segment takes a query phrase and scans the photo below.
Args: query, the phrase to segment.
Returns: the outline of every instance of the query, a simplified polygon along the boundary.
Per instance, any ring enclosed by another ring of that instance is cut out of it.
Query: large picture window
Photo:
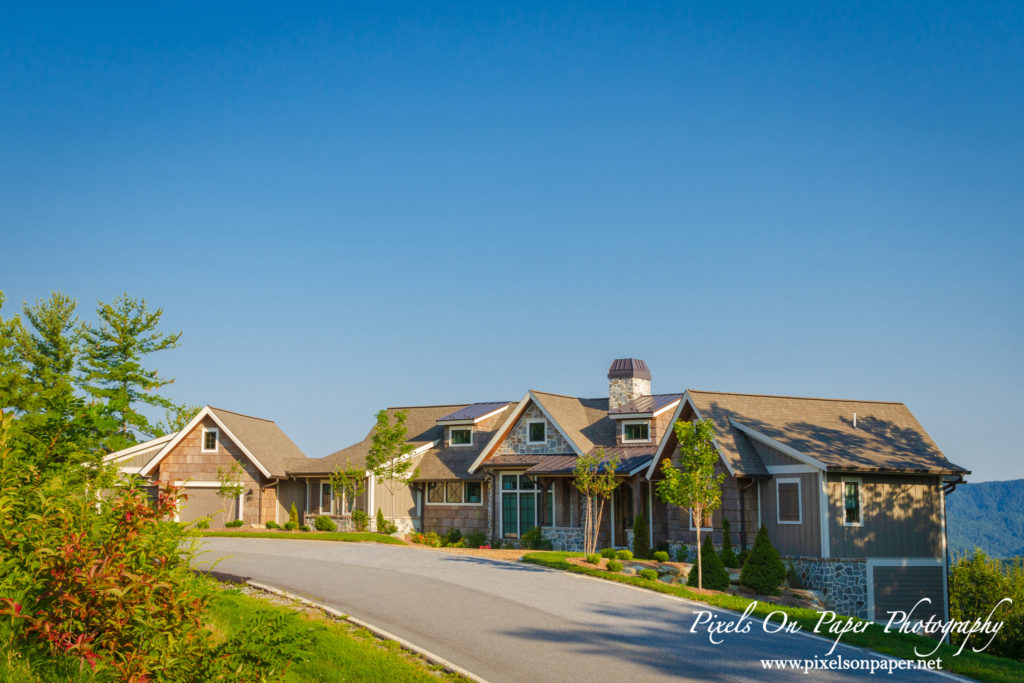
[[[468,482],[427,482],[426,504],[471,505],[482,505],[482,483],[477,481]]]
[[[538,506],[544,505],[544,526],[549,527],[554,525],[554,500],[553,487],[549,487],[545,497],[533,478],[523,474],[501,474],[501,497],[502,533],[504,537],[517,538],[530,529],[538,525]]]

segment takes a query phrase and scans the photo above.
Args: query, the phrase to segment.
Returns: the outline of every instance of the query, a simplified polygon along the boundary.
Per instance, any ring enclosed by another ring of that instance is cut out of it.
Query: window
[[[202,452],[217,452],[218,434],[218,429],[214,428],[204,428],[202,431]]]
[[[861,482],[860,479],[844,479],[842,480],[843,490],[844,526],[862,526]]]
[[[482,504],[482,482],[427,482],[427,504],[474,505]]]
[[[427,482],[427,503],[444,503],[444,491],[443,484],[438,482]]]
[[[468,427],[449,427],[450,443],[453,446],[467,446],[472,445],[472,428]]]
[[[480,482],[464,482],[465,500],[466,503],[479,504],[482,499],[482,486]]]
[[[320,508],[321,512],[330,514],[332,511],[332,488],[329,482],[321,482],[321,497]]]
[[[546,422],[543,420],[532,420],[528,422],[528,443],[534,444],[539,443],[546,443],[547,439],[546,434]]]
[[[640,421],[638,422],[624,422],[622,428],[622,438],[623,442],[650,442],[649,429],[649,423],[646,421]]]
[[[704,512],[704,518],[701,529],[704,531],[713,531],[712,512]],[[689,530],[696,530],[693,521],[693,516],[692,512],[688,511],[689,523]]]
[[[549,487],[546,495],[542,495],[540,488],[533,478],[519,474],[501,474],[501,529],[504,537],[519,538],[521,534],[538,525],[539,513],[538,506],[543,505],[544,519],[543,526],[554,526],[554,500],[553,487]]]
[[[801,511],[801,495],[800,480],[796,478],[776,479],[777,507],[777,523],[782,524],[802,524]]]

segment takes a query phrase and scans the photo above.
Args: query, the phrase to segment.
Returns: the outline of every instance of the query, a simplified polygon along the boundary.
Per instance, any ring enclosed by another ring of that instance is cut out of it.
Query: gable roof
[[[896,471],[958,474],[968,471],[949,461],[904,404],[891,402],[811,398],[688,390],[685,395],[698,417],[712,419],[716,429],[716,447],[734,476],[765,476],[768,472],[750,440],[761,441],[813,466],[833,470]],[[665,436],[667,440],[674,440],[674,434]],[[682,403],[676,413],[682,412]]]
[[[617,415],[643,414],[656,415],[672,407],[682,398],[682,394],[675,393],[673,394],[663,394],[647,395],[641,396],[617,407],[609,411],[610,414]]]

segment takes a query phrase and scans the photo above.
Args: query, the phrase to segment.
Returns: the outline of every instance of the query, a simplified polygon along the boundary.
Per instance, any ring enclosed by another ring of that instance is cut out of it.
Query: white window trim
[[[449,426],[448,442],[448,446],[453,448],[464,447],[472,447],[474,444],[474,433],[475,431],[472,425],[460,425],[458,426]],[[455,444],[451,437],[452,430],[468,430],[470,435],[469,442],[464,444]]]
[[[629,420],[621,422],[621,438],[623,443],[649,443],[651,440],[651,429],[650,420]],[[646,425],[648,429],[648,435],[646,439],[626,439],[626,425]]]
[[[431,484],[438,484],[443,487],[445,498],[447,495],[447,490],[446,485],[452,482],[441,481],[437,482],[425,482],[423,497],[424,505],[429,506],[436,506],[481,507],[484,503],[483,482],[468,482],[470,483],[479,483],[481,486],[480,502],[465,502],[457,503],[444,501],[440,502],[435,502],[429,501],[429,492],[427,487]],[[463,501],[465,501],[465,485],[467,482],[462,481],[463,496]]]
[[[863,490],[863,483],[861,477],[841,477],[841,484],[840,511],[843,527],[863,527],[864,519]],[[846,522],[845,507],[845,487],[847,482],[857,483],[859,519],[860,521],[853,523]]]
[[[687,513],[689,518],[689,531],[696,531],[696,527],[693,522],[693,517],[692,510],[687,509]],[[701,527],[701,531],[713,531],[713,512],[704,514],[712,516],[712,526],[705,527]]]
[[[201,453],[217,453],[220,442],[219,435],[219,429],[215,427],[203,427],[201,430]],[[215,434],[215,445],[213,449],[206,449],[206,435],[211,432]]]
[[[526,445],[539,445],[547,443],[547,420],[543,419],[530,419],[526,421]],[[536,441],[531,440],[531,425],[537,423],[544,424],[544,429],[545,435],[543,440]]]
[[[776,523],[780,525],[802,525],[802,483],[798,476],[793,478],[780,478],[775,480],[776,484]],[[780,519],[781,507],[780,503],[779,488],[779,484],[788,484],[796,482],[798,495],[798,521],[784,521]]]

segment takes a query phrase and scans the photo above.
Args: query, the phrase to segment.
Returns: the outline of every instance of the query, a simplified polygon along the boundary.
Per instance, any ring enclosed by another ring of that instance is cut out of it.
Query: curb
[[[244,580],[245,584],[255,589],[292,600],[320,610],[334,617],[370,631],[379,638],[396,642],[404,649],[414,653],[433,663],[442,667],[445,671],[459,675],[477,683],[488,683],[487,680],[473,673],[428,650],[374,625],[344,613],[336,609],[294,594],[276,587],[249,580]]]

